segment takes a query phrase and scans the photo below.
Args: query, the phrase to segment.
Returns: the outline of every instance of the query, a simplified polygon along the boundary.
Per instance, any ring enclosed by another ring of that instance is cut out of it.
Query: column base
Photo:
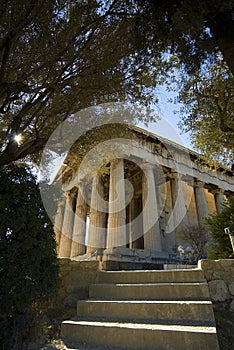
[[[105,270],[161,270],[164,268],[164,264],[177,264],[181,262],[179,258],[166,252],[158,252],[153,250],[143,249],[119,248],[112,248],[104,250],[102,260],[102,269]]]
[[[96,260],[101,261],[102,259],[102,253],[103,249],[96,249],[95,251],[86,253],[86,254],[76,256],[72,258],[72,260],[81,261],[91,261]]]

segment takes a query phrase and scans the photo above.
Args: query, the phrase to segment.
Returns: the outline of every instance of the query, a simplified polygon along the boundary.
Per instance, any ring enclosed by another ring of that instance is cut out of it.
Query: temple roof
[[[234,189],[234,180],[233,173],[229,170],[221,166],[215,168],[206,162],[198,153],[168,139],[133,125],[123,125],[127,127],[127,132],[125,135],[126,140],[130,139],[128,131],[130,131],[133,139],[139,143],[140,147],[134,151],[134,147],[129,146],[130,153],[137,158],[138,154],[142,159],[156,164],[160,164],[162,167],[178,171],[176,164],[179,164],[179,173],[182,169],[182,174],[194,177],[200,179],[205,182],[226,189],[226,192],[230,187],[231,191]],[[63,178],[62,182],[66,182],[69,187],[75,184],[81,159],[76,158],[77,164],[74,157],[73,166],[72,168],[68,160],[66,165],[62,166],[56,176],[57,180]],[[110,140],[117,137],[109,132],[104,136]],[[111,129],[118,133],[118,128],[113,124]],[[85,140],[87,146],[89,142],[89,135],[87,133]],[[95,140],[96,144],[102,143],[103,138],[99,140]],[[72,155],[70,155],[70,162],[72,159]],[[77,147],[79,147],[79,143],[77,142]],[[83,154],[84,158],[86,155],[84,152]],[[93,141],[91,139],[91,147]],[[154,159],[158,159],[155,163]]]

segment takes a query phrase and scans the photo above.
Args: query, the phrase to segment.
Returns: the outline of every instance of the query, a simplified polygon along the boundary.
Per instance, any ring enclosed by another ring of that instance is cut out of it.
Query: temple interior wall
[[[206,196],[209,212],[209,214],[214,214],[216,211],[216,207],[215,202],[214,195],[206,189],[205,190]]]

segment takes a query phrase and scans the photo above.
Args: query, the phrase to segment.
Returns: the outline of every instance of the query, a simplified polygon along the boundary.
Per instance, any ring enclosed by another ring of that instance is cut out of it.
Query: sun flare
[[[19,143],[22,141],[22,136],[23,135],[19,134],[15,136],[15,140],[18,144]]]

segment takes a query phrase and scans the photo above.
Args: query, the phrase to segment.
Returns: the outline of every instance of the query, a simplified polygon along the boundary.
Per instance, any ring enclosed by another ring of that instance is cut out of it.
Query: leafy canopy
[[[180,112],[183,117],[180,124],[184,131],[190,132],[194,146],[210,159],[217,163],[222,163],[231,167],[234,162],[234,79],[227,67],[220,59],[219,62],[203,67],[203,73],[197,74],[189,78],[183,74],[181,77],[182,84],[179,89],[179,96],[177,100],[182,103]]]
[[[210,136],[219,140],[219,147],[223,146],[222,137],[226,153],[230,157],[230,142],[225,140],[233,136],[233,116],[228,113],[231,109],[230,88],[233,83],[230,71],[234,74],[234,9],[233,0],[211,0],[207,1],[167,0],[121,0],[95,1],[55,0],[45,1],[12,0],[1,3],[0,29],[3,34],[0,40],[0,127],[0,164],[7,164],[34,154],[36,161],[51,132],[65,119],[85,107],[105,102],[126,100],[141,103],[148,107],[157,102],[156,89],[157,85],[177,81],[180,87],[180,101],[191,104],[189,115],[192,122],[187,120],[187,111],[182,111],[182,120],[194,136],[196,146],[204,151],[214,154],[216,149],[212,142],[206,147],[205,138],[205,130],[212,130],[212,119],[217,120],[219,134],[210,132]],[[223,79],[225,88],[228,92],[228,108],[224,107],[227,96],[221,92],[223,88],[216,84],[214,89],[219,91],[219,104],[212,100],[212,91],[209,84],[209,76],[212,75],[212,85],[217,77],[215,71],[219,70],[219,82]],[[228,132],[222,128],[225,109],[228,115]],[[187,78],[172,74],[179,71],[187,74]],[[22,134],[22,141],[17,143],[15,137]],[[221,52],[226,64],[226,69],[220,59]],[[204,84],[208,86],[208,93],[204,96]],[[192,90],[197,81],[197,89]],[[197,126],[200,122],[202,118],[202,125]],[[203,106],[208,106],[205,112]],[[222,117],[219,111],[221,105]]]
[[[139,31],[146,47],[150,47],[154,53],[168,58],[172,73],[167,80],[168,89],[178,93],[175,103],[182,103],[180,114],[181,120],[180,125],[183,130],[190,132],[194,146],[209,158],[211,157],[214,161],[224,162],[229,165],[233,163],[234,118],[233,114],[234,104],[233,78],[234,74],[234,0],[201,0],[197,1],[177,0],[173,1],[167,0],[157,1],[151,0],[139,1],[144,9],[144,13]]]
[[[234,258],[234,252],[233,252],[230,240],[229,235],[224,233],[224,228],[230,227],[233,234],[234,226],[234,198],[229,196],[228,202],[223,205],[223,210],[219,213],[213,214],[212,217],[206,220],[207,226],[209,230],[214,241],[215,242],[211,243],[210,250],[208,250],[208,258],[213,259],[217,259]]]
[[[82,1],[58,0],[46,1],[10,0],[2,4],[1,11],[0,27],[3,34],[0,44],[0,95],[1,131],[0,136],[1,146],[0,164],[6,164],[31,154],[35,154],[42,149],[52,131],[65,119],[82,108],[108,101],[133,100],[148,105],[157,98],[153,92],[158,73],[164,69],[159,60],[157,71],[151,68],[156,65],[143,48],[138,47],[137,38],[135,31],[135,20],[137,9],[135,1]],[[22,141],[19,145],[14,139],[17,134],[22,134]]]

